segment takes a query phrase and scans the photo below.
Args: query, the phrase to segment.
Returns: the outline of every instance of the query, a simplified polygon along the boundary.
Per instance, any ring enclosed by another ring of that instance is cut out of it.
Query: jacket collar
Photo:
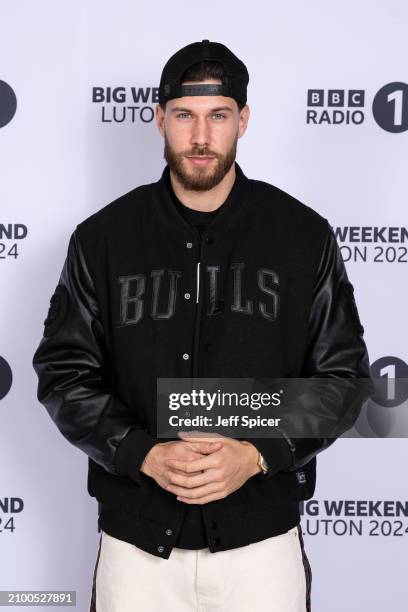
[[[236,178],[232,187],[218,214],[211,219],[206,231],[217,232],[230,231],[237,222],[243,211],[249,204],[250,187],[251,181],[246,176],[237,162],[235,161]],[[190,235],[193,230],[182,214],[174,204],[167,182],[170,180],[170,169],[167,163],[163,170],[161,178],[155,183],[152,183],[154,201],[153,205],[160,217],[161,221],[168,225],[169,229],[176,231],[187,231]]]

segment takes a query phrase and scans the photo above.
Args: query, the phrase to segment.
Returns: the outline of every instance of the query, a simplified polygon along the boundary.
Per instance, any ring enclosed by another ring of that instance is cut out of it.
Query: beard
[[[171,170],[185,189],[197,191],[207,191],[218,185],[230,169],[236,158],[238,136],[237,134],[231,147],[225,155],[218,154],[205,147],[196,147],[191,150],[180,153],[176,153],[169,143],[165,133],[164,138],[165,143],[164,150],[164,157]],[[208,167],[194,167],[192,164],[190,170],[186,169],[185,164],[190,162],[185,161],[186,156],[195,156],[211,156],[215,158]]]

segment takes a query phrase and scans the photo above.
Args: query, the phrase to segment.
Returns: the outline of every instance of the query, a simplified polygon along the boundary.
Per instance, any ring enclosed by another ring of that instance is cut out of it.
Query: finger
[[[204,471],[203,470],[199,470],[195,472],[189,473],[188,474],[183,470],[181,470],[173,468],[169,468],[164,472],[163,473],[168,480],[171,474],[175,475],[177,474],[190,479],[198,475],[200,475],[204,473]]]
[[[218,467],[219,461],[217,457],[213,453],[204,457],[193,460],[186,461],[174,459],[166,459],[165,464],[171,468],[175,467],[174,468],[185,471],[186,473],[190,473],[208,469]]]
[[[186,460],[194,460],[200,458],[205,454],[211,454],[209,453],[204,453],[197,447],[192,446],[194,445],[188,443],[185,448],[185,452],[180,453],[176,454],[173,458],[181,460],[181,459]]]
[[[221,442],[211,442],[193,441],[185,441],[185,444],[192,450],[199,453],[204,454],[209,454],[216,451],[220,450],[224,444]]]
[[[188,436],[181,432],[179,432],[180,442],[190,445],[190,444],[195,447],[203,448],[207,448],[211,449],[213,446],[223,444],[224,440],[219,438],[220,439],[215,439],[211,437],[207,437],[199,436],[199,437],[188,435]]]
[[[211,439],[217,437],[222,437],[221,435],[216,432],[206,432],[198,430],[192,430],[188,431],[179,431],[178,434],[181,437],[190,437],[188,436],[200,438]]]
[[[181,501],[188,504],[200,504],[200,505],[226,497],[225,491],[219,491],[212,494],[207,495],[200,498],[192,498],[181,496],[177,496],[177,500]]]
[[[186,488],[171,484],[166,487],[167,490],[173,493],[178,496],[184,497],[188,499],[197,499],[202,498],[206,496],[220,491],[224,489],[223,483],[212,483],[191,489]]]
[[[169,472],[176,474],[179,474],[185,476],[186,476],[186,473],[182,470],[180,470],[175,468],[171,468],[165,472],[166,475],[168,471]],[[203,473],[200,469],[197,473],[197,474],[201,474]],[[194,472],[193,475],[195,475]],[[188,476],[191,477],[193,476]]]
[[[187,475],[182,472],[176,472],[169,470],[163,473],[168,482],[168,484],[189,489],[205,485],[210,483],[219,481],[219,476],[215,470],[208,470],[204,472],[195,473],[192,475]]]
[[[178,431],[178,436],[184,440],[191,440],[193,439],[198,441],[202,440],[203,441],[218,441],[224,437],[215,432],[209,433],[196,430],[186,432]]]
[[[215,452],[222,448],[222,443],[211,444],[205,443],[197,443],[183,442],[185,445],[185,451],[175,453],[175,456],[171,457],[168,457],[165,461],[172,459],[182,461],[189,461],[196,460]]]

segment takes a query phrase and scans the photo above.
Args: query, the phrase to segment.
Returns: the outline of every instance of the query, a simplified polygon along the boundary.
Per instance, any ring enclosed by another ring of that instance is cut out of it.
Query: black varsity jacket
[[[88,492],[98,500],[99,526],[106,532],[167,560],[179,536],[187,506],[139,470],[149,448],[158,442],[156,423],[156,378],[161,377],[255,378],[322,377],[370,378],[369,360],[353,292],[337,242],[327,219],[283,191],[263,181],[248,179],[235,161],[236,180],[225,202],[200,236],[174,205],[165,182],[170,173],[167,165],[159,181],[137,187],[80,222],[70,237],[66,259],[52,296],[41,339],[32,360],[38,379],[37,396],[65,438],[88,455]],[[270,468],[268,475],[257,474],[229,496],[200,506],[208,545],[212,553],[241,546],[283,533],[300,522],[299,501],[311,498],[315,490],[316,455],[334,442],[335,438],[250,438],[263,454]]]

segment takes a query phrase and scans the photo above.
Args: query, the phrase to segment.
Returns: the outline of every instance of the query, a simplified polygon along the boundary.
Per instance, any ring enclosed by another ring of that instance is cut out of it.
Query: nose
[[[209,146],[210,139],[210,135],[209,126],[205,117],[198,117],[194,123],[191,135],[191,144],[195,146],[201,146],[199,147]]]

